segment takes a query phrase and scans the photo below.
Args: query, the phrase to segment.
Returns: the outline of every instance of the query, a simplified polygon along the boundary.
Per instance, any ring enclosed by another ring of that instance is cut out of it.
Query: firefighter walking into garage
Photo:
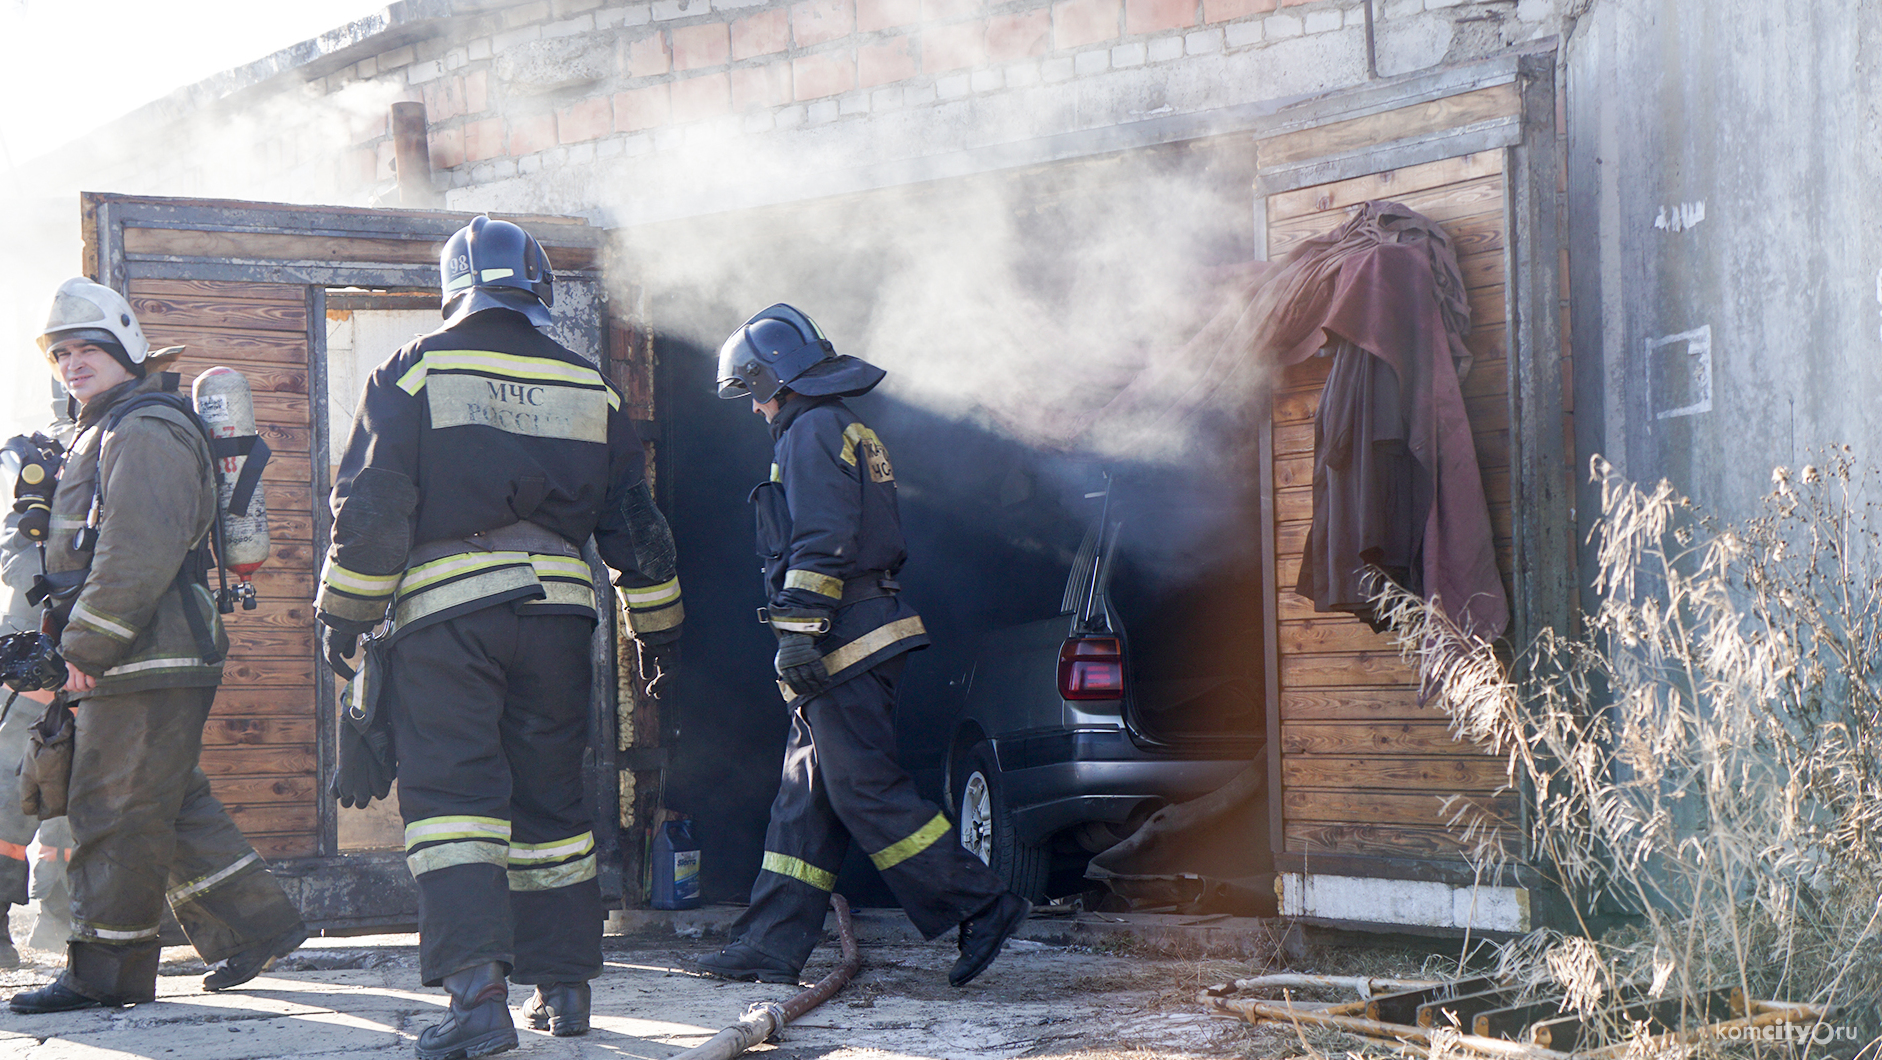
[[[299,913],[215,797],[198,762],[204,728],[229,644],[207,584],[209,538],[219,499],[208,442],[176,388],[178,376],[161,370],[129,306],[117,292],[81,278],[61,285],[40,344],[78,406],[78,432],[52,500],[45,560],[67,673],[63,695],[77,706],[67,819],[76,845],[68,867],[72,922],[66,970],[56,982],[11,997],[14,1012],[40,1013],[153,1001],[158,967],[160,914],[166,898],[196,949],[214,965],[203,985],[214,991],[243,983],[307,938]]]
[[[328,658],[345,677],[360,636],[391,614],[381,701],[396,764],[409,865],[420,889],[421,979],[451,994],[448,1018],[419,1035],[416,1054],[424,1060],[486,1055],[516,1046],[505,979],[537,987],[523,1011],[534,1027],[569,1036],[588,1030],[590,981],[601,972],[602,907],[581,769],[588,729],[591,639],[598,607],[582,545],[593,535],[601,558],[614,569],[646,671],[672,669],[682,615],[671,534],[648,489],[642,447],[617,393],[587,361],[547,336],[554,290],[550,264],[536,240],[515,224],[479,217],[448,240],[441,259],[444,327],[400,349],[370,374],[332,493],[333,540],[316,602]],[[385,794],[389,770],[359,745],[344,740],[336,791],[349,804]]]
[[[1030,903],[1003,888],[996,874],[962,847],[945,816],[918,796],[912,779],[895,761],[893,724],[896,684],[907,653],[930,643],[922,623],[893,580],[906,559],[892,464],[882,442],[841,400],[871,391],[886,373],[855,357],[839,356],[810,317],[782,303],[758,313],[728,339],[719,354],[719,395],[729,399],[747,398],[770,425],[775,453],[771,479],[752,491],[769,605],[760,614],[777,635],[776,673],[791,716],[780,790],[773,804],[760,873],[731,945],[699,962],[701,969],[723,978],[793,983],[822,935],[829,894],[852,839],[864,849],[915,925],[930,939],[958,925],[960,955],[949,974],[950,984],[963,986],[986,968],[1030,912]]]

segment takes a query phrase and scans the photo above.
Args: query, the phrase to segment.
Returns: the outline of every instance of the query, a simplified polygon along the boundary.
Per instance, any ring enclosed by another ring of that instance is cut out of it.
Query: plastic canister
[[[692,821],[688,819],[667,821],[657,832],[652,845],[652,873],[650,906],[660,909],[688,909],[700,905],[699,871],[700,863],[700,849],[692,834]]]

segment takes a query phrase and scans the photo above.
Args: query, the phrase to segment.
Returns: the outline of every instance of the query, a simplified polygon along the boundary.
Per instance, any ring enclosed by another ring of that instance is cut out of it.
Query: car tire
[[[1043,845],[1019,840],[1011,809],[1004,798],[997,761],[990,743],[983,741],[973,746],[952,774],[956,779],[953,808],[963,847],[989,865],[1011,891],[1032,902],[1043,902],[1050,865],[1050,851]]]

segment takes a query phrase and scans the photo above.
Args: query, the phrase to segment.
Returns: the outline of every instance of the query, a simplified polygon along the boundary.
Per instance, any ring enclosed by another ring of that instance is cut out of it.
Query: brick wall
[[[532,0],[463,20],[441,35],[372,54],[314,79],[290,70],[221,103],[216,119],[173,118],[161,152],[100,164],[86,184],[128,191],[352,203],[397,202],[386,109],[400,98],[426,102],[436,180],[453,208],[569,211],[614,224],[703,211],[718,203],[777,201],[843,187],[861,169],[1338,88],[1365,80],[1362,0]],[[1555,0],[1375,0],[1380,74],[1388,76],[1464,59],[1555,32]]]

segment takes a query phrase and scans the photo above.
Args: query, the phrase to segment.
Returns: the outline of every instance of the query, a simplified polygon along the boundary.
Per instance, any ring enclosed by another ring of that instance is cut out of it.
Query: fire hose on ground
[[[822,1004],[846,985],[860,968],[861,958],[856,942],[848,903],[842,895],[832,893],[831,897],[841,948],[841,958],[837,967],[813,985],[783,1003],[765,1002],[753,1004],[738,1022],[725,1028],[704,1044],[677,1054],[669,1060],[729,1060],[778,1033],[784,1026]]]

